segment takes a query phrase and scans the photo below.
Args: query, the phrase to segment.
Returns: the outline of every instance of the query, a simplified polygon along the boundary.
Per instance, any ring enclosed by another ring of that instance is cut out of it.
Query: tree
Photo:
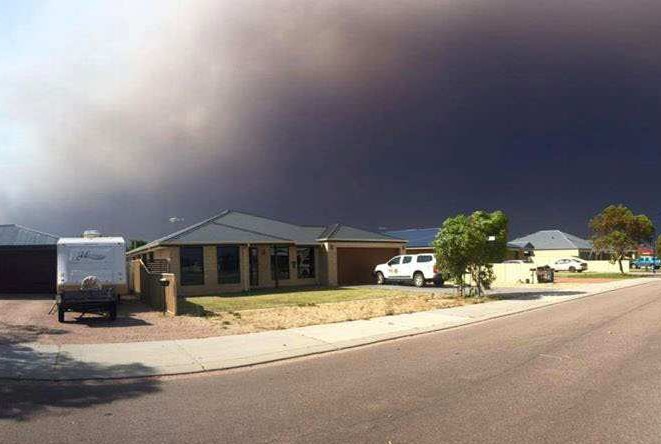
[[[438,263],[445,274],[457,284],[462,295],[465,284],[464,275],[468,272],[476,284],[478,295],[482,295],[483,286],[489,286],[494,279],[491,263],[500,262],[505,257],[508,232],[508,218],[501,210],[491,213],[477,211],[469,216],[461,214],[445,220],[435,239],[434,244]]]
[[[130,239],[127,245],[127,251],[130,251],[145,245],[147,244],[147,242],[143,240],[137,239]]]
[[[610,205],[590,220],[590,227],[592,234],[593,247],[596,251],[610,254],[612,262],[618,262],[621,273],[624,273],[622,261],[628,252],[636,250],[640,243],[651,242],[655,229],[650,219],[644,215],[634,215],[630,209],[623,205]]]
[[[660,257],[661,253],[661,236],[660,234],[657,238],[655,246],[655,255],[657,258]]]

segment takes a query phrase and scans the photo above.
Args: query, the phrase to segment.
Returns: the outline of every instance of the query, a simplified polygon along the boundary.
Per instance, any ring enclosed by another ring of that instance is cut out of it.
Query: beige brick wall
[[[328,254],[323,244],[317,250],[317,260],[318,258],[317,267],[317,279],[320,285],[325,286],[329,286],[329,279],[328,274],[329,269],[328,262]]]
[[[245,245],[240,246],[241,283],[237,284],[218,284],[216,245],[204,245],[203,249],[205,285],[181,285],[179,246],[161,247],[153,250],[155,259],[166,259],[170,261],[170,270],[176,277],[178,295],[183,296],[198,296],[240,292],[250,290],[249,271],[249,247]],[[297,246],[289,246],[289,269],[290,279],[278,280],[279,287],[320,285],[327,286],[337,286],[338,282],[337,271],[337,247],[369,248],[400,247],[400,254],[404,254],[405,250],[404,245],[389,243],[347,243],[336,242],[325,243],[315,249],[315,278],[299,279],[296,262],[297,252]],[[258,245],[258,285],[253,289],[268,288],[274,288],[276,284],[271,277],[271,245]]]
[[[178,294],[182,296],[195,296],[208,295],[246,291],[250,289],[249,262],[249,247],[245,245],[240,246],[240,258],[241,280],[240,284],[219,284],[217,269],[217,245],[204,245],[203,250],[205,285],[181,285],[179,246],[163,247],[153,250],[155,259],[166,259],[170,261],[170,269],[176,276]],[[316,278],[302,279],[297,278],[296,255],[296,246],[289,246],[289,265],[290,279],[278,281],[278,285],[282,287],[293,286],[319,285],[322,262],[318,248],[315,254]],[[259,283],[255,288],[275,288],[275,281],[271,279],[270,254],[270,245],[258,245],[258,257]]]
[[[178,290],[179,296],[198,296],[240,292],[244,290],[244,273],[242,273],[241,282],[236,284],[218,284],[217,259],[217,245],[205,245],[203,248],[204,272],[204,285],[181,285],[181,280],[179,258],[179,250],[176,246],[177,267],[172,269],[177,277]],[[243,266],[246,246],[240,246],[240,266]]]
[[[242,246],[240,249],[240,256],[241,290],[244,291],[248,291],[250,287],[249,274],[249,248],[246,246]]]
[[[323,246],[326,253],[327,267],[327,281],[326,285],[331,286],[338,286],[338,279],[337,256],[337,251],[335,245],[328,243],[324,243]]]

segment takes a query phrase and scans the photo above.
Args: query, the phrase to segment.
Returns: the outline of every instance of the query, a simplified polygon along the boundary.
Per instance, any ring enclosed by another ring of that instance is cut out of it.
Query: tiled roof
[[[35,230],[18,225],[12,224],[0,225],[0,246],[6,247],[9,246],[31,246],[56,245],[58,240],[57,236]]]
[[[367,241],[400,242],[406,239],[401,238],[396,238],[386,234],[376,233],[339,224],[335,224],[328,227],[324,232],[320,234],[318,240],[347,241]]]
[[[129,253],[133,253],[162,245],[216,244],[223,243],[293,243],[299,245],[314,245],[322,241],[344,241],[395,242],[402,241],[385,235],[338,224],[326,227],[322,226],[302,226],[263,217],[236,211],[226,210],[218,215],[149,243]]]
[[[533,245],[534,249],[539,250],[581,249],[584,250],[592,249],[592,245],[590,241],[578,237],[558,230],[542,230],[514,240],[511,242],[520,243],[529,243]]]
[[[407,246],[409,248],[422,248],[431,247],[432,243],[436,236],[439,230],[438,228],[422,228],[418,229],[409,229],[390,231],[386,231],[384,234],[400,239],[404,239],[408,241]]]

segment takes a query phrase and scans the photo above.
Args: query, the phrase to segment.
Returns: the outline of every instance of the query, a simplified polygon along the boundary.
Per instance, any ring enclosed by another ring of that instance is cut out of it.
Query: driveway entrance
[[[337,249],[338,273],[338,285],[353,285],[374,283],[375,279],[372,273],[376,265],[383,263],[400,253],[399,248],[361,248],[341,247]]]

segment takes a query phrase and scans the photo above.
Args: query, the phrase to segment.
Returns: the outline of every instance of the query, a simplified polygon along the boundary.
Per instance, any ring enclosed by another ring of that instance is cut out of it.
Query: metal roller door
[[[17,293],[54,293],[56,284],[56,269],[57,265],[56,247],[39,249],[23,248],[12,248],[0,249],[0,294]]]

